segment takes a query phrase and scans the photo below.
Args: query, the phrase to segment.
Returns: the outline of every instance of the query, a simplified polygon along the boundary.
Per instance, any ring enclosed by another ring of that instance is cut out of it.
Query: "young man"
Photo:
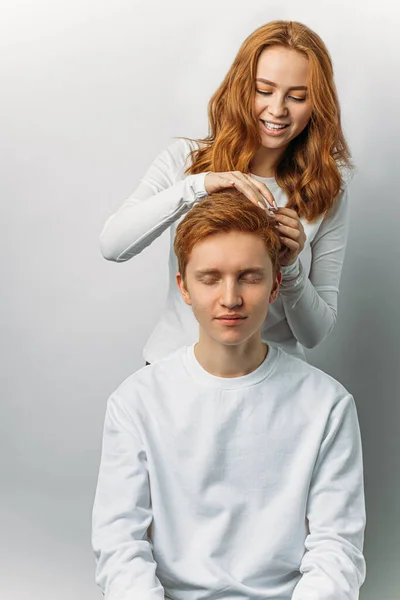
[[[366,573],[362,550],[365,517],[360,436],[354,402],[350,394],[331,377],[274,347],[263,344],[261,331],[270,303],[277,298],[280,276],[278,261],[280,242],[272,217],[233,190],[214,194],[194,207],[179,224],[174,244],[179,266],[177,281],[186,304],[190,305],[199,323],[199,342],[192,347],[186,347],[130,376],[111,397],[107,407],[101,464],[93,514],[93,545],[97,560],[97,581],[108,600],[355,600]]]

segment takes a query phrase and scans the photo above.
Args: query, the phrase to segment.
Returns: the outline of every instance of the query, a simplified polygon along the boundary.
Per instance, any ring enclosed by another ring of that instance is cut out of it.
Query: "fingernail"
[[[260,201],[258,201],[258,205],[265,210],[267,210],[267,207]]]
[[[260,195],[266,206],[268,207],[270,206],[270,202],[267,197],[263,195],[260,192]]]

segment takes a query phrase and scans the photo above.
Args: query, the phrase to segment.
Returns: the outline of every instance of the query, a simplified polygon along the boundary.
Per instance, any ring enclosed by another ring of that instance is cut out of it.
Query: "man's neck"
[[[200,338],[194,349],[196,358],[202,367],[211,374],[220,377],[230,378],[244,376],[254,371],[262,364],[266,357],[268,352],[268,346],[261,341],[261,335],[256,338],[252,338],[238,345],[225,345],[210,338],[200,332]]]

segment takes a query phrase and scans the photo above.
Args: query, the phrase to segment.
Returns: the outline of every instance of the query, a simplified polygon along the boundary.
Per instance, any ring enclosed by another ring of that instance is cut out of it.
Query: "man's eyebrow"
[[[258,274],[263,273],[265,272],[265,268],[256,266],[258,267],[246,267],[242,269],[239,271],[241,275],[246,274],[250,274],[254,273]]]
[[[264,274],[265,268],[257,266],[255,267],[245,267],[238,270],[238,275],[251,274]],[[194,274],[197,276],[213,275],[217,275],[221,274],[221,271],[215,268],[204,269],[195,270]]]
[[[277,87],[277,84],[273,82],[263,78],[257,78],[256,80],[257,82],[261,82],[269,85],[273,87]],[[306,91],[308,89],[307,86],[293,86],[287,89],[292,90],[304,90]]]
[[[221,272],[217,269],[213,268],[206,269],[208,268],[204,269],[200,269],[195,271],[195,275],[201,276],[202,275],[214,274],[218,274]]]

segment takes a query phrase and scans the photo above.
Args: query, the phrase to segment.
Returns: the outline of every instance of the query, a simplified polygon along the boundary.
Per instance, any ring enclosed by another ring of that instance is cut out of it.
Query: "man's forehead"
[[[195,244],[192,250],[191,255],[196,258],[212,256],[221,259],[231,258],[237,255],[243,256],[245,262],[253,262],[258,257],[268,254],[263,240],[258,236],[251,233],[235,231],[223,232],[205,237],[204,239]]]
[[[189,271],[211,271],[223,273],[236,273],[251,269],[256,269],[266,271],[272,269],[272,263],[264,242],[259,236],[245,232],[232,231],[230,232],[222,232],[205,238],[194,246],[188,258],[187,267]]]

